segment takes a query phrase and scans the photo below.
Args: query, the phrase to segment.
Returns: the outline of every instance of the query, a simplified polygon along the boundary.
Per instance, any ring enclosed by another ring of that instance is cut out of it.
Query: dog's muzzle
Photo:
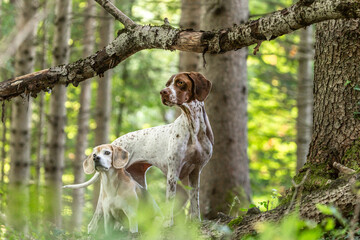
[[[164,89],[160,91],[161,99],[163,104],[167,106],[172,106],[176,104],[174,103],[171,101],[170,100],[170,95],[171,93],[170,89],[166,88],[164,88]]]

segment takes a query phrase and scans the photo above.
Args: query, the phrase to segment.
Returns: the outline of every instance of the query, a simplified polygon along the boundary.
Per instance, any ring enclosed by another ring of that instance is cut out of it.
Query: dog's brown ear
[[[95,170],[95,168],[93,158],[93,154],[91,154],[84,160],[83,164],[83,168],[85,173],[88,174],[92,174]]]
[[[113,151],[112,155],[112,159],[113,167],[117,169],[124,168],[128,162],[129,160],[129,153],[124,149],[118,146],[113,146],[112,144]]]
[[[191,72],[186,74],[188,75],[188,76],[192,81],[194,85],[194,90],[195,98],[200,101],[204,101],[210,92],[211,88],[212,85],[210,81],[205,78],[201,73],[197,72]]]

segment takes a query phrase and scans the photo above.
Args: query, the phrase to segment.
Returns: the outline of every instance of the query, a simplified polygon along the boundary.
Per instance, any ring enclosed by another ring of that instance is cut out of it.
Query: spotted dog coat
[[[171,106],[175,105],[181,108],[182,113],[173,123],[166,125],[145,129],[129,133],[118,138],[112,144],[116,146],[120,146],[126,149],[129,153],[129,162],[126,168],[137,181],[146,188],[145,173],[148,167],[153,165],[159,168],[167,177],[166,199],[172,202],[166,225],[173,225],[173,206],[176,188],[178,178],[191,187],[190,194],[190,217],[200,219],[199,200],[199,188],[200,174],[202,169],[212,156],[213,146],[213,135],[207,115],[205,111],[204,102],[211,89],[211,82],[205,78],[202,74],[195,72],[184,72],[173,75],[166,84],[166,87],[160,92],[162,101],[164,105]]]

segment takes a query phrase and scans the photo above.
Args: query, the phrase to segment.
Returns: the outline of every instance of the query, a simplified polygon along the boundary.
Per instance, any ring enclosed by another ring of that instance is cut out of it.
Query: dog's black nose
[[[164,89],[160,91],[161,96],[162,95],[166,95],[169,94],[169,90],[166,88],[164,88]]]

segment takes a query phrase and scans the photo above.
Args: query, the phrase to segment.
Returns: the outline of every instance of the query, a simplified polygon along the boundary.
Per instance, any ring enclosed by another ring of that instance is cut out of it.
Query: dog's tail
[[[97,171],[92,178],[86,182],[78,184],[68,185],[63,186],[63,188],[67,188],[74,189],[84,188],[92,184],[98,180],[100,175],[99,171],[98,173]]]

